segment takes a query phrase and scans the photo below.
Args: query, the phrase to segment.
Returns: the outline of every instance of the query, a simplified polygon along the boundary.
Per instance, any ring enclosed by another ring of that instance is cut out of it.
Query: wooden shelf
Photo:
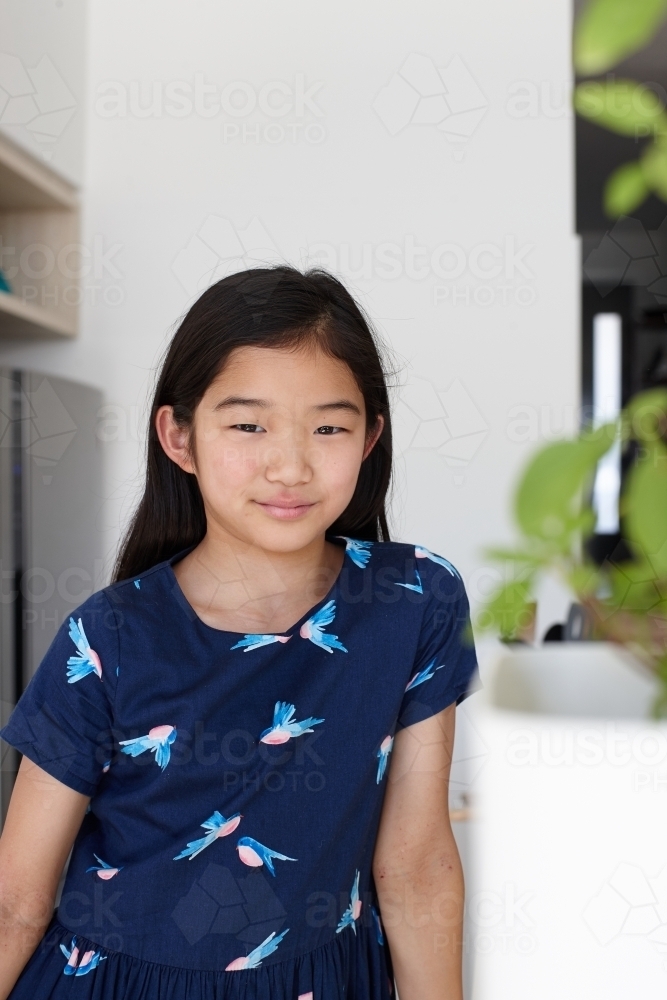
[[[67,321],[55,313],[37,305],[25,302],[13,294],[0,292],[0,329],[2,336],[10,338],[36,337],[47,338],[70,338],[76,336],[76,325]]]
[[[76,189],[64,179],[9,139],[0,132],[0,211],[11,211],[43,209],[75,209],[79,206]]]
[[[77,304],[80,300],[79,281],[71,278],[70,263],[61,264],[62,250],[68,263],[70,258],[67,248],[76,246],[79,240],[79,201],[76,188],[53,170],[0,133],[0,235],[3,250],[2,267],[11,286],[12,294],[0,292],[0,338],[72,338],[77,334]]]

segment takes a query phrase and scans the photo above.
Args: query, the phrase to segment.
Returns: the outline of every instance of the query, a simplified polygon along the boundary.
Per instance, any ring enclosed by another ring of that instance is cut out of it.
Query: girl
[[[368,322],[343,286],[325,271],[280,267],[241,272],[216,283],[192,306],[167,350],[151,412],[145,492],[120,552],[112,585],[91,596],[64,624],[0,735],[23,754],[0,846],[1,999],[134,1000],[389,1000],[396,986],[401,1000],[458,1000],[461,996],[462,871],[448,816],[447,791],[456,705],[465,695],[476,664],[474,649],[464,641],[470,608],[456,567],[424,547],[390,542],[384,505],[392,467],[387,382]],[[58,880],[74,842],[58,909],[52,913]]]

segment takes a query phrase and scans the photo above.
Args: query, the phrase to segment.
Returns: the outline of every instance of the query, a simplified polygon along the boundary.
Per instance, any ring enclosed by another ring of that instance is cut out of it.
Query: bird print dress
[[[91,798],[72,850],[57,910],[11,993],[10,1000],[344,1000],[395,1000],[390,949],[372,876],[372,860],[395,734],[463,699],[471,691],[477,658],[468,632],[469,604],[459,572],[448,560],[418,545],[331,538],[346,549],[343,567],[327,595],[296,624],[280,634],[238,634],[210,627],[196,615],[180,589],[172,566],[190,549],[136,577],[98,591],[66,619],[0,736],[59,781]]]

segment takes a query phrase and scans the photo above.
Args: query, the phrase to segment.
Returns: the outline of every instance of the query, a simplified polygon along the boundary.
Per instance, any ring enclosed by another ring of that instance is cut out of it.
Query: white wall
[[[89,91],[85,103],[86,144],[84,243],[96,253],[96,271],[85,277],[82,334],[77,343],[2,347],[0,359],[101,385],[121,424],[115,431],[107,425],[105,507],[100,524],[110,554],[140,483],[143,409],[157,359],[174,324],[192,299],[200,276],[206,284],[227,255],[325,262],[345,276],[375,320],[403,365],[397,436],[401,447],[394,508],[397,535],[445,554],[461,568],[474,603],[488,584],[481,547],[509,539],[508,495],[519,468],[539,436],[576,420],[579,378],[576,244],[573,234],[572,121],[565,109],[569,76],[570,14],[568,4],[530,0],[473,0],[315,4],[302,0],[225,2],[214,0],[91,0],[89,6]],[[236,116],[223,88],[237,80],[266,107],[264,85],[278,83],[268,95],[269,109]],[[197,109],[174,99],[177,80],[192,88],[197,80],[212,88]],[[445,124],[404,124],[419,96],[405,79],[384,91],[400,69],[428,97],[415,112]],[[517,406],[527,407],[531,425],[515,426]],[[154,85],[163,107],[145,115]],[[563,598],[556,593],[543,616],[553,618]],[[435,68],[441,69],[449,93],[439,96]],[[433,264],[432,253],[446,243],[456,247]],[[283,118],[270,114],[281,102],[291,104]],[[534,103],[515,104],[517,86]],[[471,133],[465,141],[451,142],[448,133]],[[310,97],[294,100],[301,80]],[[454,277],[439,276],[434,268],[450,268]],[[43,8],[36,0],[23,0],[24,8]],[[146,90],[137,110],[137,83]]]
[[[55,169],[77,185],[82,182],[86,79],[86,0],[2,0],[0,7],[0,129],[39,158],[45,160]]]

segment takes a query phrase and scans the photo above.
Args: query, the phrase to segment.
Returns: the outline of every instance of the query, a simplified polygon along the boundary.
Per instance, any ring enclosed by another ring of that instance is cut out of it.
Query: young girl
[[[465,696],[476,664],[474,649],[465,639],[470,610],[460,575],[452,563],[423,547],[389,541],[384,505],[391,472],[391,438],[387,388],[375,339],[359,308],[342,285],[324,271],[278,267],[241,272],[216,283],[192,306],[170,345],[158,382],[151,414],[145,491],[118,558],[114,583],[87,600],[67,619],[0,735],[23,754],[0,846],[0,997],[15,1000],[387,1000],[398,992],[401,1000],[460,1000],[463,873],[448,816],[447,793],[456,704]],[[73,843],[58,910],[52,913],[58,882]]]

